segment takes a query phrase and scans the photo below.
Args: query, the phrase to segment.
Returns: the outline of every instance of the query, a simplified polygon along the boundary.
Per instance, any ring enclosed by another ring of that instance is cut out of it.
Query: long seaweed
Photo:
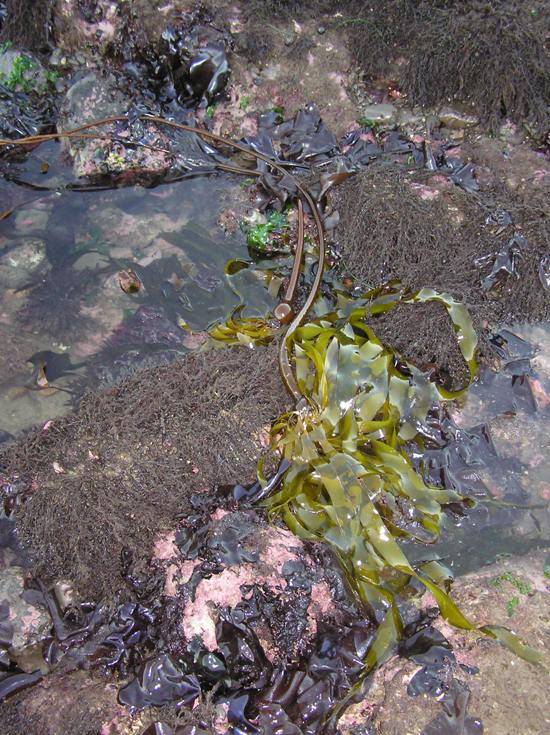
[[[386,658],[396,646],[402,629],[399,601],[413,579],[432,594],[444,618],[461,629],[476,630],[476,626],[463,615],[444,588],[450,574],[436,561],[412,566],[398,542],[409,538],[425,544],[438,540],[446,504],[470,505],[472,501],[449,489],[427,485],[414,468],[404,447],[419,440],[419,429],[435,402],[459,396],[468,385],[453,394],[430,382],[426,375],[412,365],[401,366],[392,350],[382,345],[365,321],[369,315],[393,308],[399,303],[416,303],[437,299],[447,308],[472,379],[475,374],[476,337],[466,308],[448,296],[428,289],[408,295],[394,285],[357,301],[347,300],[340,309],[297,328],[291,339],[298,386],[303,396],[302,405],[281,417],[272,428],[273,443],[292,464],[279,491],[265,502],[272,518],[280,514],[289,528],[302,540],[327,542],[337,556],[352,588],[368,613],[381,624],[365,662],[365,674]],[[541,654],[524,645],[512,632],[496,626],[483,626],[478,630],[498,640],[528,661],[541,661]]]

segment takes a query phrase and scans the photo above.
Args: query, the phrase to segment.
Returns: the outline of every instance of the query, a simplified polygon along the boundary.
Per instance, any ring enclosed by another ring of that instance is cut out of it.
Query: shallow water
[[[468,512],[464,518],[449,517],[446,529],[432,551],[443,559],[456,576],[473,571],[496,560],[500,555],[523,554],[534,548],[550,548],[550,516],[548,511],[550,498],[550,323],[535,325],[521,324],[511,325],[510,331],[527,342],[523,347],[534,356],[523,365],[513,362],[498,373],[483,368],[467,393],[452,409],[453,418],[460,428],[472,432],[477,441],[471,455],[467,457],[468,445],[464,444],[459,450],[464,460],[462,470],[480,489],[477,506]],[[527,371],[523,377],[513,377],[512,372]]]
[[[0,223],[0,333],[4,347],[0,360],[0,437],[6,438],[67,411],[87,388],[108,384],[141,367],[169,360],[200,344],[203,331],[213,322],[225,316],[241,302],[241,294],[246,294],[246,314],[263,315],[276,304],[267,289],[265,272],[256,269],[249,256],[245,240],[231,209],[245,210],[248,196],[240,178],[225,174],[195,177],[152,188],[132,186],[110,190],[46,192],[29,189],[28,184],[53,187],[70,181],[71,175],[53,143],[36,150],[20,165],[10,167],[10,174],[28,186],[3,181],[0,192],[5,207],[18,207]],[[129,294],[121,289],[117,273],[132,267],[142,283],[139,293]],[[231,276],[224,274],[224,265],[231,257],[249,261],[251,266]],[[231,231],[226,233],[218,219],[224,212]],[[53,161],[44,175],[39,170],[45,160]],[[44,387],[43,368],[48,382]]]

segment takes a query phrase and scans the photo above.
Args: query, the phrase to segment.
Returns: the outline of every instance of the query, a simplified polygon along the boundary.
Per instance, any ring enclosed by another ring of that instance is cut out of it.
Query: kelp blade
[[[351,300],[339,309],[301,327],[290,336],[298,384],[307,402],[307,408],[286,415],[274,425],[275,444],[293,464],[279,491],[265,502],[271,514],[281,513],[289,528],[304,540],[317,540],[330,544],[341,563],[350,584],[367,609],[384,620],[365,660],[365,672],[379,665],[395,647],[402,627],[395,596],[405,590],[413,577],[433,595],[443,618],[456,627],[486,633],[529,661],[540,661],[540,655],[505,629],[488,626],[479,629],[466,618],[443,587],[450,583],[450,573],[435,562],[417,570],[409,563],[397,539],[409,538],[424,543],[438,539],[445,505],[453,503],[471,504],[471,500],[443,487],[427,485],[411,464],[406,448],[412,441],[421,444],[418,429],[436,403],[462,394],[468,386],[451,393],[429,381],[421,371],[409,364],[399,371],[392,351],[381,344],[365,321],[369,315],[393,309],[399,302],[414,303],[437,300],[445,304],[472,380],[476,371],[475,353],[477,340],[467,309],[447,295],[426,289],[409,295],[394,287],[366,295],[359,303]]]

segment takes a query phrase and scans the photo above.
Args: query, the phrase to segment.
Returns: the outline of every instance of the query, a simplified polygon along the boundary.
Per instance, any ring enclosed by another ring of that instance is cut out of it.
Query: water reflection
[[[0,360],[0,440],[69,410],[85,389],[119,380],[137,368],[162,363],[198,346],[208,325],[224,316],[240,303],[240,294],[246,293],[247,315],[263,315],[276,304],[267,289],[265,272],[252,266],[232,275],[224,275],[224,264],[231,258],[250,260],[245,239],[238,226],[238,215],[250,207],[241,179],[225,174],[190,178],[154,188],[135,186],[108,190],[47,192],[30,190],[28,185],[55,186],[68,183],[69,174],[58,158],[43,175],[39,170],[49,150],[44,149],[27,157],[17,168],[11,167],[11,178],[26,182],[26,188],[4,180],[2,187],[3,202],[14,211],[0,222],[0,335],[4,347]],[[121,287],[120,272],[130,269],[138,276],[140,291],[126,294]]]

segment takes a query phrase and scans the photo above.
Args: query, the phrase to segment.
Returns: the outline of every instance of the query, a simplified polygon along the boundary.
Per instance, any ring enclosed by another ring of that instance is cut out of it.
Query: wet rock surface
[[[196,548],[199,540],[188,527],[157,541],[158,553],[168,561],[164,591],[167,596],[177,601],[182,610],[182,619],[176,629],[181,641],[196,642],[210,652],[217,648],[220,628],[216,623],[222,608],[238,608],[260,641],[268,661],[274,664],[297,659],[309,650],[323,621],[341,622],[345,614],[334,599],[329,582],[316,562],[306,551],[303,544],[287,530],[266,526],[254,512],[229,513],[219,510],[199,532],[203,547]],[[185,548],[190,548],[193,552],[186,557]]]
[[[178,2],[71,0],[56,4],[51,26],[42,29],[34,68],[20,68],[20,46],[0,52],[0,129],[8,137],[67,129],[113,114],[125,117],[96,131],[106,138],[64,140],[25,152],[5,148],[0,159],[6,202],[0,214],[0,337],[13,347],[2,354],[0,442],[8,442],[0,460],[0,487],[10,529],[0,543],[0,702],[6,733],[123,735],[316,734],[468,735],[547,732],[546,674],[478,633],[460,633],[437,617],[426,594],[420,612],[403,604],[404,630],[398,653],[363,682],[359,681],[381,617],[357,607],[339,567],[322,546],[300,540],[245,501],[263,493],[256,479],[256,459],[266,457],[262,472],[277,486],[279,456],[268,451],[270,423],[292,405],[279,379],[275,347],[217,349],[176,359],[207,342],[206,327],[244,301],[259,315],[272,309],[288,280],[298,215],[284,210],[297,191],[290,177],[278,179],[244,152],[229,151],[141,117],[151,111],[240,140],[300,175],[318,201],[327,232],[354,267],[355,284],[326,272],[320,310],[396,275],[411,289],[437,285],[464,299],[475,316],[484,359],[498,372],[485,368],[460,409],[433,416],[415,467],[429,482],[461,491],[477,504],[465,511],[447,507],[442,538],[428,550],[459,574],[452,597],[477,626],[488,622],[508,626],[547,657],[548,548],[548,334],[541,326],[520,333],[541,351],[497,330],[503,318],[548,318],[548,146],[538,73],[548,63],[545,50],[534,70],[530,49],[515,66],[532,80],[533,97],[525,98],[515,73],[502,73],[485,101],[471,75],[477,56],[463,58],[470,88],[456,88],[455,63],[460,55],[426,70],[424,60],[445,57],[466,37],[454,3],[440,3],[426,20],[426,3],[418,3],[424,34],[411,33],[410,3],[219,3],[214,7]],[[426,367],[435,383],[456,389],[470,376],[443,305],[431,303],[409,310],[405,304],[368,322],[401,359]],[[482,37],[511,10],[468,2],[466,11]],[[296,303],[302,303],[315,271],[315,230],[306,210],[306,257]],[[518,40],[505,63],[523,46],[524,8],[513,22]],[[436,18],[448,42],[427,52]],[[87,396],[76,411],[61,419],[88,386],[112,386]],[[31,558],[23,560],[12,533],[14,522]],[[543,25],[536,2],[529,22],[535,36]],[[14,442],[13,434],[34,424],[41,428]],[[218,163],[239,169],[239,177],[216,169]],[[366,204],[356,192],[361,180],[370,197]],[[399,35],[404,24],[418,49]],[[434,69],[449,77],[433,86]],[[417,544],[419,564],[429,547]],[[337,707],[352,692],[348,710]]]
[[[423,662],[406,661],[395,659],[377,674],[365,702],[350,709],[341,723],[342,732],[351,733],[371,720],[374,732],[388,735],[469,732],[473,733],[484,732],[511,735],[519,731],[533,734],[548,730],[548,703],[545,682],[547,674],[541,668],[520,660],[510,658],[505,650],[495,642],[458,631],[446,625],[435,624],[452,650],[452,660],[442,664],[435,678],[426,679],[426,664],[430,665],[430,657],[426,655]],[[547,610],[548,602],[548,578],[543,575],[548,553],[538,552],[525,557],[512,557],[456,580],[453,590],[455,598],[465,613],[480,623],[490,617],[511,626],[518,634],[535,642],[548,655],[549,650]],[[468,694],[459,707],[447,709],[444,698],[457,689]],[[521,598],[517,606],[509,603],[517,598]]]
[[[74,172],[76,177],[87,177],[91,179],[110,174],[127,174],[147,178],[165,173],[169,169],[171,162],[170,152],[167,148],[167,139],[161,135],[154,125],[150,124],[139,131],[141,135],[147,138],[149,149],[141,147],[133,151],[128,149],[124,143],[124,138],[128,136],[128,132],[120,136],[118,144],[109,140],[88,139],[81,141],[67,141],[67,150],[74,162]],[[112,75],[102,76],[92,72],[78,81],[70,87],[62,104],[57,127],[59,132],[81,127],[93,121],[125,114],[131,106],[132,101],[124,96]],[[94,129],[101,136],[111,137],[117,131],[113,124]]]
[[[3,640],[9,644],[11,655],[17,657],[25,648],[38,644],[46,635],[49,630],[50,624],[49,616],[44,609],[25,600],[25,572],[21,567],[12,566],[2,569],[0,584],[0,597],[2,607],[3,623],[6,633],[9,633],[10,640]]]

